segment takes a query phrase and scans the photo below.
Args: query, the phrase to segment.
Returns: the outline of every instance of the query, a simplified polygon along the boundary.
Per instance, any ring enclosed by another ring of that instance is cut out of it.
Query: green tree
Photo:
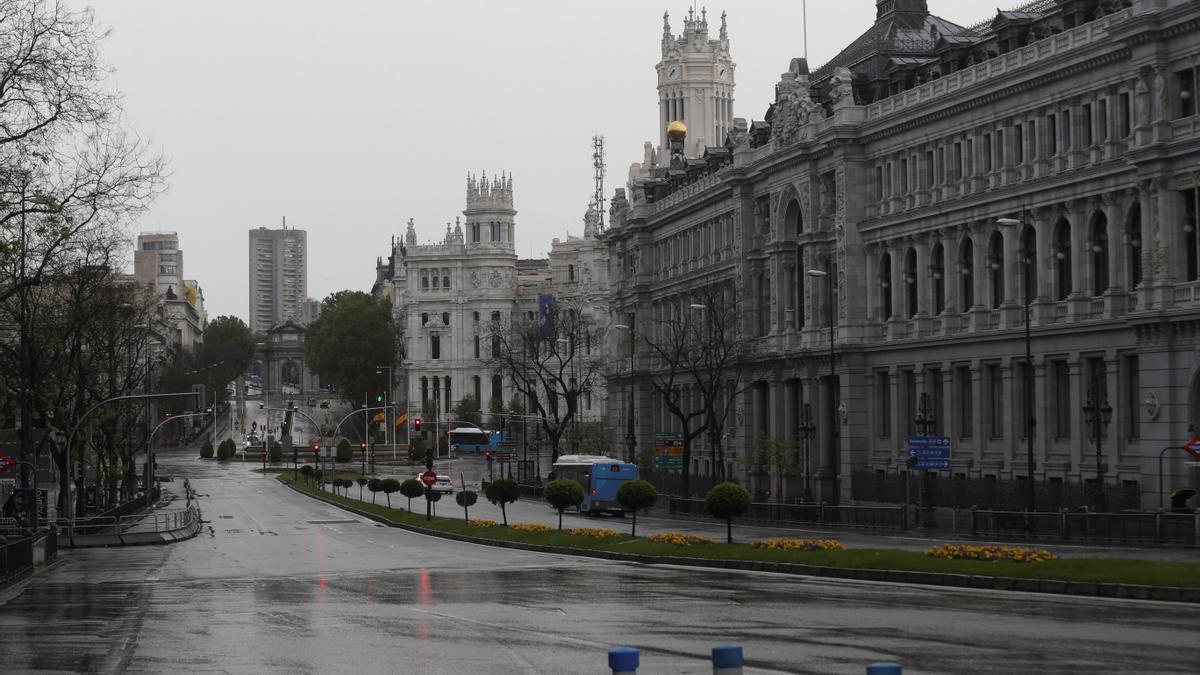
[[[218,401],[225,401],[228,396],[226,385],[247,371],[253,358],[255,343],[255,337],[245,323],[239,317],[223,315],[209,322],[204,330],[204,340],[197,352],[195,361],[197,378],[197,382],[205,384],[210,399],[215,393]]]
[[[476,426],[480,426],[482,414],[479,401],[472,395],[466,395],[456,403],[452,411],[454,420],[470,424]]]
[[[725,482],[714,486],[705,497],[705,505],[708,511],[715,517],[726,520],[727,526],[727,542],[732,544],[732,518],[743,515],[751,504],[750,494],[740,485],[730,482]]]
[[[214,457],[214,449],[210,441],[205,440],[201,447],[200,452],[200,457],[206,459]]]
[[[401,484],[396,478],[387,478],[382,480],[381,485],[381,489],[387,497],[388,508],[390,509],[390,496],[391,494],[401,490]]]
[[[352,461],[353,457],[353,451],[350,443],[346,438],[341,438],[336,447],[336,454],[335,458],[337,463],[344,463]]]
[[[394,363],[398,341],[398,331],[393,321],[390,304],[385,300],[373,298],[367,293],[356,291],[340,291],[329,296],[323,303],[320,317],[308,327],[305,336],[305,351],[310,367],[320,375],[321,381],[331,383],[351,401],[362,400],[363,393],[380,390],[380,376],[376,374],[378,365],[390,365]]]
[[[408,501],[408,510],[411,514],[411,500],[422,495],[425,490],[424,485],[419,481],[415,479],[406,479],[400,486],[400,491],[403,496],[407,497]]]
[[[363,487],[368,483],[368,479],[364,477],[360,477],[355,480],[360,489],[360,496],[359,501],[363,501]]]
[[[477,493],[473,491],[464,489],[456,494],[456,503],[464,508],[464,520],[469,522],[469,507],[474,505],[477,501]]]
[[[584,490],[581,484],[573,479],[563,478],[549,482],[544,489],[544,498],[558,513],[558,529],[562,531],[562,520],[563,510],[570,506],[578,507],[584,499]]]
[[[511,479],[501,478],[489,483],[485,495],[492,505],[499,505],[502,511],[503,524],[507,528],[506,505],[512,503],[518,500],[520,496],[520,489],[517,483]]]
[[[367,488],[372,494],[372,504],[375,504],[375,498],[377,493],[382,490],[382,480],[378,478],[371,478],[367,480]]]
[[[632,536],[636,537],[636,518],[638,510],[649,509],[657,500],[657,491],[653,484],[641,479],[626,482],[619,487],[617,493],[617,500],[632,513]]]
[[[425,496],[427,503],[427,520],[431,520],[431,509],[435,507],[436,504],[442,496],[442,492],[427,489],[425,492]]]

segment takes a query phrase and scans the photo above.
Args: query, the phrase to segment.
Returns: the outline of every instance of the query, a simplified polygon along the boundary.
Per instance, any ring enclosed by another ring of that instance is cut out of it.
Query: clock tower
[[[663,16],[662,60],[656,65],[660,103],[660,130],[659,157],[668,146],[667,127],[672,121],[682,121],[687,129],[685,153],[688,157],[700,157],[706,145],[721,145],[733,123],[734,64],[730,58],[725,13],[721,13],[719,37],[715,40],[709,39],[706,9],[701,9],[698,17],[694,9],[689,11],[684,21],[684,33],[677,37],[672,35],[667,12]]]

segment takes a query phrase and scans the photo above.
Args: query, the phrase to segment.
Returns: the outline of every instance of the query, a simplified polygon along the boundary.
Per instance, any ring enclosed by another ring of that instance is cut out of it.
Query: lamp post
[[[811,269],[805,273],[811,277],[826,279],[828,325],[830,360],[828,409],[830,457],[831,464],[833,468],[831,499],[825,500],[834,505],[839,503],[837,435],[838,427],[837,395],[835,381],[836,376],[835,367],[835,344],[833,294],[833,283],[828,271]]]
[[[1033,381],[1034,373],[1031,347],[1030,310],[1033,294],[1030,282],[1030,265],[1035,252],[1022,250],[1019,261],[1022,265],[1022,283],[1024,287],[1023,308],[1026,370],[1024,388],[1024,411],[1026,420],[1027,480],[1026,510],[1031,513],[1036,512],[1036,494],[1034,480],[1035,464],[1033,435],[1036,423],[1033,408]],[[1020,219],[1000,218],[995,222],[1002,227],[1011,228],[1025,224],[1025,210],[1023,206]]]
[[[1104,434],[1111,421],[1113,409],[1108,403],[1105,394],[1102,390],[1104,382],[1099,378],[1095,378],[1089,393],[1088,399],[1082,407],[1086,423],[1089,427],[1095,448],[1096,464],[1096,496],[1095,503],[1097,511],[1103,512],[1107,511],[1104,489],[1104,478],[1106,471],[1106,466],[1102,460],[1102,447]]]
[[[393,368],[390,366],[377,366],[376,374],[382,374],[383,369],[387,371],[388,379],[388,389],[385,395],[384,404],[385,408],[390,405],[392,392],[392,376]],[[393,409],[392,418],[388,424],[390,428],[391,440],[393,447],[393,454],[396,440],[395,437],[395,413]],[[388,417],[385,413],[385,419]],[[385,438],[388,436],[385,432]]]
[[[932,528],[936,525],[932,501],[931,472],[927,469],[922,472],[922,482],[919,500],[919,517],[918,522],[921,527]],[[928,392],[922,392],[919,399],[918,411],[914,421],[918,433],[923,436],[928,436],[936,430],[936,412],[930,404],[930,397]]]
[[[627,411],[627,430],[625,440],[627,451],[626,462],[633,464],[636,446],[636,439],[634,419],[634,342],[635,336],[632,325],[614,324],[614,329],[629,331],[629,378],[630,382]]]
[[[800,423],[797,428],[798,436],[804,439],[804,478],[803,499],[804,503],[811,503],[812,497],[810,478],[810,450],[811,442],[815,435],[816,426],[812,417],[811,404],[805,403],[802,408]]]

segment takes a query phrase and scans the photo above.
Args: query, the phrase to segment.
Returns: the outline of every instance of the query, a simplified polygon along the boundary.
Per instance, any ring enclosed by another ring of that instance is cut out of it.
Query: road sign
[[[1199,434],[1182,447],[1195,457],[1200,458],[1200,435]],[[0,469],[1,472],[4,469]]]
[[[11,468],[16,465],[16,460],[8,456],[4,455],[0,455],[0,473],[4,473]]]
[[[913,436],[907,438],[907,454],[917,460],[913,467],[917,470],[950,470],[951,448],[950,437]]]
[[[437,474],[431,470],[427,470],[420,475],[421,482],[427,487],[432,487],[436,482],[437,478]]]

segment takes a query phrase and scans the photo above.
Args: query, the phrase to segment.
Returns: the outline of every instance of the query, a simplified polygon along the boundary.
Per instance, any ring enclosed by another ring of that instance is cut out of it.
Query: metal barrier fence
[[[903,506],[838,506],[807,504],[752,503],[740,520],[745,520],[784,524],[799,523],[880,529],[908,529],[907,509]],[[705,507],[704,500],[669,497],[668,512],[674,514],[705,517],[711,517]]]
[[[984,536],[1051,539],[1067,541],[1127,543],[1150,543],[1200,545],[1200,511],[1192,513],[1159,512],[1095,513],[1071,511],[1047,512],[994,511],[973,509],[970,513],[971,534]]]
[[[33,557],[34,537],[25,537],[0,547],[0,579],[5,579],[12,575],[17,574],[33,566]]]
[[[1020,510],[1028,505],[1028,484],[1023,480],[1008,480],[960,476],[945,476],[930,472],[929,476],[931,507],[973,508],[1000,510]],[[922,472],[894,473],[861,470],[851,472],[851,497],[857,501],[916,504],[920,499],[923,477]],[[1044,510],[1073,509],[1086,505],[1094,509],[1097,493],[1094,483],[1052,481],[1035,481],[1034,490],[1037,507]],[[1103,487],[1106,504],[1113,511],[1137,510],[1141,508],[1140,485],[1134,481],[1105,483]]]
[[[195,504],[190,503],[184,510],[161,511],[120,516],[97,516],[70,520],[60,519],[56,522],[60,535],[72,540],[78,537],[85,537],[99,535],[122,535],[134,533],[162,533],[173,532],[190,527],[199,522],[199,513]]]

